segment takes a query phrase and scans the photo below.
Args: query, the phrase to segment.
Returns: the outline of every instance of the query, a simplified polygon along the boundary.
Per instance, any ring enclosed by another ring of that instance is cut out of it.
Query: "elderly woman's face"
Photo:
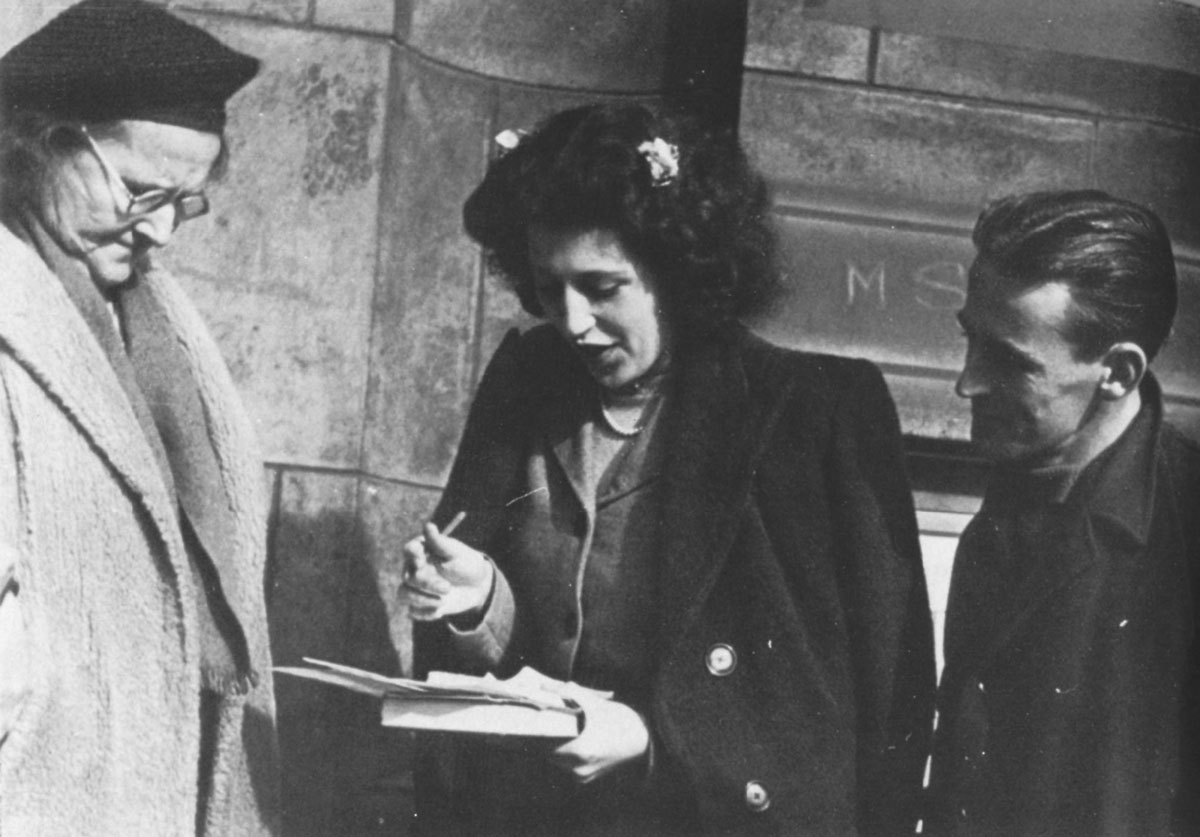
[[[579,354],[589,371],[602,386],[613,390],[637,381],[656,363],[669,344],[668,328],[659,310],[659,295],[655,276],[631,258],[617,236],[608,230],[564,231],[535,225],[529,235],[530,260],[537,297],[547,319]]]
[[[72,154],[62,159],[51,173],[38,210],[41,219],[60,246],[85,263],[94,282],[103,290],[128,281],[137,261],[153,248],[167,245],[179,221],[175,202],[169,202],[151,212],[131,215],[127,213],[129,197],[160,189],[179,196],[200,192],[220,151],[220,136],[179,126],[142,121],[119,122],[115,131],[93,133],[94,149],[85,144]]]

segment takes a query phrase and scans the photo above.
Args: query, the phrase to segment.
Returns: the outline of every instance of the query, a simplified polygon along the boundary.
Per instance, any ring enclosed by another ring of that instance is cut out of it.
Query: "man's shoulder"
[[[1171,454],[1181,462],[1193,468],[1200,469],[1200,440],[1186,433],[1169,421],[1163,421],[1160,442],[1164,450]]]
[[[1184,501],[1194,508],[1200,501],[1200,442],[1186,434],[1170,423],[1163,422],[1158,440],[1159,450],[1159,460],[1170,473],[1174,487]]]

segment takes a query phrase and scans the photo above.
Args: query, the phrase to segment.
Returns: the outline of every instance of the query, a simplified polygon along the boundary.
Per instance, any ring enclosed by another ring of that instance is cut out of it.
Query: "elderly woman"
[[[226,100],[254,77],[260,64],[154,4],[136,0],[82,0],[0,57],[0,833],[7,835],[251,835],[278,833],[278,762],[264,586],[267,505],[254,431],[216,346],[192,303],[153,255],[209,207],[204,189],[224,165]]]
[[[934,680],[930,618],[894,406],[878,371],[867,362],[784,351],[749,334],[736,319],[765,298],[772,276],[766,189],[735,143],[632,107],[590,106],[559,113],[496,160],[464,209],[466,227],[529,311],[548,324],[506,336],[483,377],[436,521],[468,512],[454,538],[431,523],[407,545],[404,596],[416,621],[416,668],[511,674],[522,666],[613,694],[612,700],[581,694],[587,727],[561,747],[432,747],[418,776],[418,820],[435,833],[685,833],[912,832],[931,717]]]

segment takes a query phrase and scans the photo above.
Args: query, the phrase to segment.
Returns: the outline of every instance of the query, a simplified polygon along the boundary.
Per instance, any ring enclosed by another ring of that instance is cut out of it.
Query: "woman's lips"
[[[616,344],[576,344],[576,347],[586,359],[594,361],[601,361],[605,359],[605,355],[611,351],[616,349]]]

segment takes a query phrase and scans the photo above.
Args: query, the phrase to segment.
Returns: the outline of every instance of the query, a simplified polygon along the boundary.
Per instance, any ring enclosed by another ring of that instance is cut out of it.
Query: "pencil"
[[[459,511],[451,520],[441,532],[441,536],[450,536],[454,531],[464,520],[466,516],[466,511]]]

